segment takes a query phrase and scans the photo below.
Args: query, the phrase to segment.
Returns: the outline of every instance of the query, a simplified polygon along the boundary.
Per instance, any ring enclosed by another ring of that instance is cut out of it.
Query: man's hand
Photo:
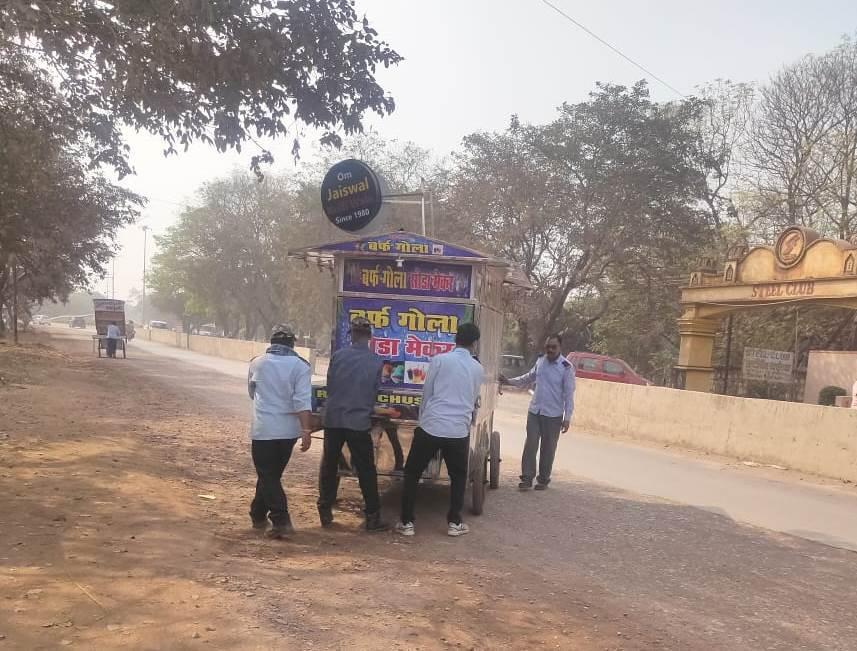
[[[565,433],[569,430],[570,426],[570,421],[565,419],[562,423],[561,432]]]
[[[501,386],[508,383],[508,379],[505,375],[501,374],[498,374],[498,381]]]
[[[312,439],[310,430],[306,429],[302,430],[301,443],[301,452],[305,452],[309,450],[311,446]]]

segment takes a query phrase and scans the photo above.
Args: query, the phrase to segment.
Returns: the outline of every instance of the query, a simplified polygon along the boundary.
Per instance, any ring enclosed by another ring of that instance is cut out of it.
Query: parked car
[[[214,323],[200,325],[198,329],[198,334],[201,336],[206,336],[215,337],[219,336],[219,331],[217,327]]]
[[[166,321],[153,320],[149,322],[149,327],[153,329],[169,329],[169,325]]]
[[[47,316],[39,314],[34,316],[32,320],[33,325],[40,326],[49,326],[51,323]]]
[[[81,316],[75,316],[70,319],[69,324],[70,328],[75,328],[86,329],[86,321],[85,317]]]
[[[641,376],[625,362],[621,359],[587,352],[572,352],[567,355],[567,359],[575,365],[576,376],[582,378],[640,385],[652,385],[651,381]]]

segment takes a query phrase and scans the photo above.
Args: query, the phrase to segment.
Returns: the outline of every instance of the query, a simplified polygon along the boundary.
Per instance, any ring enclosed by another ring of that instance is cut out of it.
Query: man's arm
[[[301,363],[297,375],[294,386],[294,393],[293,402],[301,427],[301,451],[304,452],[310,449],[311,443],[311,397],[312,393],[311,376],[311,371],[308,365]]]
[[[434,357],[430,363],[424,384],[419,410],[419,415],[422,415],[424,407],[434,392],[434,386],[439,366],[441,362],[439,357]]]
[[[563,379],[564,416],[562,426],[562,432],[564,433],[568,431],[573,412],[574,402],[574,396],[576,381],[574,365],[570,363],[564,374]]]
[[[501,383],[520,388],[529,387],[535,383],[538,360],[527,373],[513,378],[503,378],[504,382]]]
[[[251,400],[254,400],[255,397],[256,383],[254,379],[254,361],[256,360],[251,360],[248,370],[248,393]]]

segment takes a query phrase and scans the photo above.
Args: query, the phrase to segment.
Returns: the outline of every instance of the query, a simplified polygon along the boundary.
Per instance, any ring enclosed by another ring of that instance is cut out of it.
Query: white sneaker
[[[448,525],[448,536],[455,537],[461,536],[469,533],[469,526],[465,523],[455,524],[450,522]]]
[[[415,528],[413,523],[406,523],[398,522],[395,526],[395,531],[404,536],[415,536]]]

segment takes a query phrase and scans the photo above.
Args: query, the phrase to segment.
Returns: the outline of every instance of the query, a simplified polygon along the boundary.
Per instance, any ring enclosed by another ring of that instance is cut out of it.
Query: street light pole
[[[13,342],[16,346],[18,343],[18,301],[17,278],[17,257],[15,253],[12,253],[10,257],[11,259],[12,281],[12,290],[13,294],[12,313]]]
[[[146,277],[147,255],[147,236],[149,227],[145,225],[142,228],[144,235],[143,260],[142,296],[141,303],[141,315],[143,327],[145,327],[147,322],[146,319],[146,307],[145,303],[146,299]]]
[[[111,299],[115,299],[115,254],[112,259],[111,282]]]

